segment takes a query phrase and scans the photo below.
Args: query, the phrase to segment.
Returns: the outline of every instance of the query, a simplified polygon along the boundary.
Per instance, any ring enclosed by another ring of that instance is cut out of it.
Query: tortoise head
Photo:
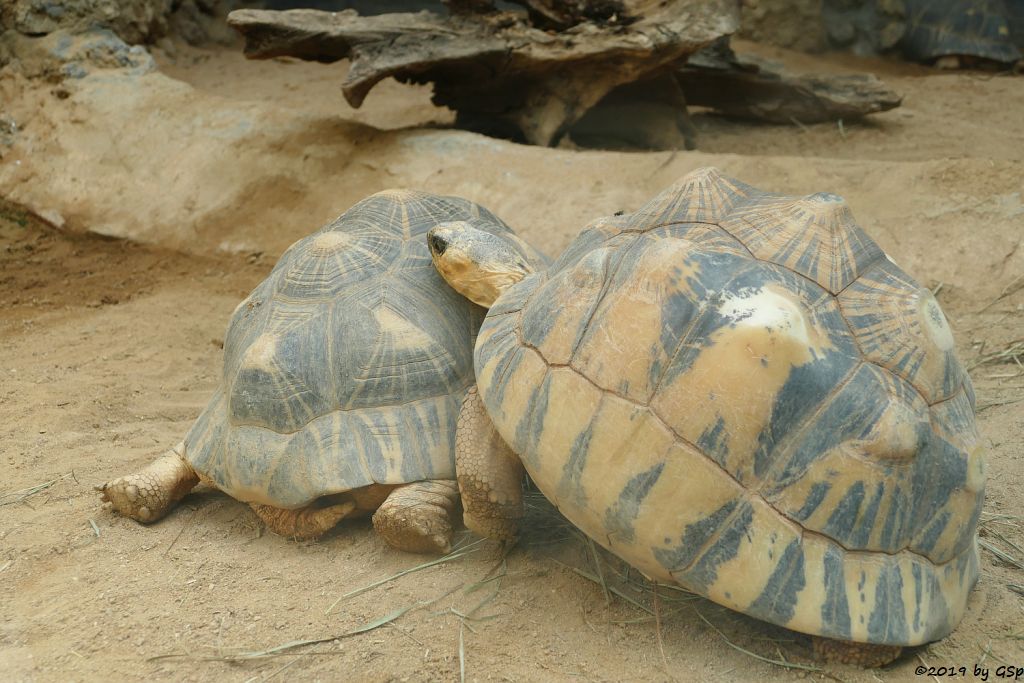
[[[457,221],[440,224],[429,231],[427,238],[428,244],[435,267],[452,288],[476,304],[489,308],[504,291],[531,273],[535,271],[535,264],[542,262],[540,256],[519,239],[511,235],[499,235],[481,230],[464,221]]]

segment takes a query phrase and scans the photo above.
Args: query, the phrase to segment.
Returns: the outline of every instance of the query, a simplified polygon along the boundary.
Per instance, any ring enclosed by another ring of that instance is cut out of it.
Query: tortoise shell
[[[763,192],[707,168],[694,172],[631,215],[600,219],[579,235],[548,271],[529,276],[498,298],[482,326],[474,354],[479,390],[497,430],[518,454],[537,485],[568,519],[598,542],[656,580],[678,583],[726,607],[805,633],[860,642],[910,646],[942,637],[957,625],[978,572],[976,533],[986,471],[975,425],[972,385],[955,353],[951,331],[934,297],[889,259],[855,222],[841,197],[825,193],[797,199]]]
[[[1021,59],[1022,55],[1018,47],[1024,40],[1024,36],[1012,36],[1010,19],[1023,12],[1015,7],[1015,14],[1011,15],[1009,5],[1023,5],[1019,0],[912,0],[905,0],[906,28],[901,43],[904,52],[913,59],[929,60],[948,55],[963,55],[979,57],[1003,63],[1012,63]]]
[[[234,311],[225,336],[222,384],[185,439],[185,456],[199,474],[236,499],[287,508],[301,507],[319,497],[374,484],[398,484],[430,479],[454,479],[454,434],[461,401],[473,379],[472,346],[485,311],[454,292],[434,270],[426,243],[425,232],[443,221],[464,220],[485,231],[506,234],[510,229],[486,209],[462,199],[404,191],[388,191],[368,197],[317,232],[291,245],[270,274]]]

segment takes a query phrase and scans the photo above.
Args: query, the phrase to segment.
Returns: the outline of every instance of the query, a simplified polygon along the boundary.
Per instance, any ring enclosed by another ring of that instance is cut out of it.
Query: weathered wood
[[[633,22],[637,18],[622,0],[509,0],[527,8],[529,12],[530,22],[537,27],[558,30],[565,30],[583,22],[588,21],[604,26],[625,25]]]
[[[444,4],[452,14],[482,14],[496,11],[492,0],[442,0]]]
[[[585,146],[666,149],[695,149],[696,130],[687,114],[687,105],[711,107],[721,114],[749,119],[790,124],[854,118],[898,106],[900,97],[871,75],[829,76],[802,76],[785,73],[776,66],[749,56],[737,56],[724,38],[692,55],[674,72],[643,79],[616,87],[582,117],[570,130],[571,139]]]
[[[673,73],[662,73],[657,76],[622,85],[614,89],[586,113],[569,131],[572,141],[587,147],[659,149],[696,149],[697,131],[689,117],[686,99]]]
[[[459,123],[472,127],[506,127],[530,144],[553,145],[586,111],[616,86],[671,70],[679,60],[737,28],[737,4],[731,0],[668,0],[662,4],[648,0],[622,0],[627,14],[638,18],[627,26],[586,21],[556,34],[534,28],[521,13],[458,14],[446,17],[427,12],[362,17],[352,11],[333,13],[308,10],[273,11],[239,10],[231,13],[227,21],[246,38],[245,53],[250,58],[289,56],[324,62],[351,59],[351,68],[341,87],[348,102],[357,108],[375,84],[390,76],[403,82],[434,83],[434,103],[457,110]]]
[[[537,28],[563,31],[585,21],[589,21],[602,25],[625,25],[631,23],[636,19],[622,0],[506,0],[527,9],[530,23]],[[496,12],[492,0],[442,0],[452,14],[484,14]]]
[[[676,74],[688,103],[693,106],[709,107],[726,116],[778,123],[813,123],[843,119],[849,120],[894,108],[901,103],[902,97],[871,74],[831,75],[796,75],[787,73],[775,65],[752,56],[738,56],[722,42],[693,55]]]

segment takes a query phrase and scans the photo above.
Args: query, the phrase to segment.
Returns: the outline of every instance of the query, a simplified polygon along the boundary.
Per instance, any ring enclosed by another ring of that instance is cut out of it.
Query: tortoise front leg
[[[120,513],[142,523],[154,522],[166,515],[178,500],[185,496],[199,481],[199,477],[183,457],[184,447],[183,442],[137,473],[127,475],[95,487],[102,494],[101,501],[110,503]]]
[[[467,527],[481,535],[503,542],[511,542],[517,538],[519,521],[523,515],[522,490],[523,464],[497,432],[474,385],[468,392],[462,406],[457,426],[455,451],[457,479],[464,509],[464,522]]]

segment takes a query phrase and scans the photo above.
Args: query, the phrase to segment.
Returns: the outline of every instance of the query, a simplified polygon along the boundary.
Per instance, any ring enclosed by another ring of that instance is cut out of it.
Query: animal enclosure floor
[[[253,226],[251,248],[229,252],[203,247],[192,252],[52,229],[11,202],[0,205],[0,611],[0,679],[34,681],[98,680],[211,681],[321,680],[402,681],[475,681],[722,681],[826,679],[855,682],[929,680],[914,673],[915,666],[1024,665],[1024,571],[982,549],[982,576],[963,622],[950,638],[911,653],[885,670],[863,671],[813,663],[805,638],[748,619],[665,586],[658,590],[602,553],[600,557],[538,497],[532,495],[527,533],[507,557],[463,531],[454,558],[387,580],[432,559],[398,553],[382,543],[366,520],[345,523],[317,542],[295,542],[266,533],[248,506],[201,487],[157,525],[142,526],[102,509],[93,485],[140,467],[180,440],[217,384],[225,324],[235,305],[269,272],[283,243],[320,226],[299,214],[279,231]],[[990,546],[1024,562],[1024,371],[1007,350],[1024,337],[1024,79],[981,73],[941,73],[908,65],[763,52],[795,64],[827,69],[868,68],[906,95],[904,106],[868,121],[844,126],[757,126],[699,114],[700,152],[616,153],[534,149],[483,140],[515,181],[489,180],[490,167],[467,165],[461,151],[465,134],[442,130],[424,138],[408,138],[411,126],[450,123],[450,115],[429,105],[429,92],[386,82],[357,113],[344,106],[338,86],[343,69],[290,61],[246,62],[233,50],[199,51],[184,47],[158,61],[166,75],[236,103],[284,100],[301,114],[353,118],[363,125],[331,129],[373,139],[352,139],[341,177],[305,176],[298,188],[335,183],[340,199],[315,198],[324,211],[342,212],[350,195],[397,183],[473,195],[550,254],[556,254],[588,220],[618,208],[631,210],[691,167],[712,164],[777,191],[832,191],[847,195],[856,217],[918,280],[934,289],[955,331],[961,359],[973,369],[981,432],[989,454],[988,491],[980,536]],[[413,166],[416,144],[384,145],[389,140],[418,140],[446,163],[443,174]],[[244,236],[244,207],[233,203],[222,223]],[[56,108],[39,136],[67,135]],[[279,645],[334,636],[339,639],[288,649]],[[302,196],[272,196],[301,208]],[[32,93],[23,82],[9,92]],[[311,136],[309,146],[331,142]]]

